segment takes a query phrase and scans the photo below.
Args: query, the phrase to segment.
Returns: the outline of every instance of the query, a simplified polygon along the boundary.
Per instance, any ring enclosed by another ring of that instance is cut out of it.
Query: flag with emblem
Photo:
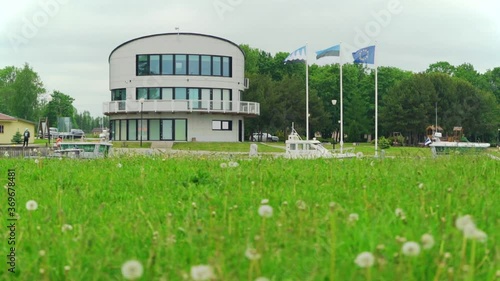
[[[354,63],[369,64],[374,64],[375,62],[375,46],[370,46],[358,50],[358,51],[352,53],[354,61]]]

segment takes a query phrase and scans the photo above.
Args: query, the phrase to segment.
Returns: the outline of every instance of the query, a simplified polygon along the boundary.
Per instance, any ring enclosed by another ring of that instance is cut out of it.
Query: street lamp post
[[[140,133],[140,147],[142,148],[143,132],[143,108],[144,98],[141,98],[139,101],[141,105],[141,111],[140,109],[141,114],[141,118]]]

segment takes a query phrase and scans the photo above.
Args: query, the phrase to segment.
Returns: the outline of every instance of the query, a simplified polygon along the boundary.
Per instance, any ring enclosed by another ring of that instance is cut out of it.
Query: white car
[[[253,133],[249,138],[250,141],[259,142],[267,142],[269,141],[274,142],[278,142],[279,140],[279,138],[268,133]]]

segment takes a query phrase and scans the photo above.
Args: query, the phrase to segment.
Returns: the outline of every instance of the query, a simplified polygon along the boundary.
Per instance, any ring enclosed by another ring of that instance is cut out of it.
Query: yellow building
[[[16,132],[18,131],[23,134],[26,128],[29,130],[30,134],[29,143],[33,143],[36,135],[35,128],[35,122],[30,121],[14,117],[4,114],[0,113],[0,144],[11,144],[11,141]]]

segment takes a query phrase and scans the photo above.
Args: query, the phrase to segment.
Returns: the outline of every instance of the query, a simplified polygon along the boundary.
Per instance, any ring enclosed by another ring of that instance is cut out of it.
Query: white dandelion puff
[[[10,156],[8,152],[4,152],[4,157],[8,158]]]
[[[37,150],[36,147],[35,149],[34,147],[33,152],[35,152],[36,154]]]
[[[261,255],[256,249],[252,248],[247,248],[245,252],[245,256],[250,260],[259,260],[261,257]]]
[[[120,163],[118,163],[117,166],[117,168],[122,168],[122,164]]]
[[[194,281],[204,281],[214,279],[215,277],[212,267],[208,265],[199,265],[195,266],[192,266],[190,271],[191,277]]]
[[[135,280],[140,278],[143,274],[143,267],[141,263],[139,261],[135,260],[129,260],[122,265],[121,270],[123,277],[128,280]]]
[[[269,199],[262,199],[261,202],[262,205],[265,205],[269,203]]]
[[[404,243],[402,247],[402,251],[404,255],[409,256],[417,256],[420,254],[421,248],[420,250],[420,246],[417,242],[409,241],[405,243]]]
[[[435,242],[434,238],[431,234],[427,234],[427,233],[423,235],[422,234],[421,241],[423,250],[424,249],[430,249],[434,246]]]
[[[486,233],[480,230],[473,224],[469,224],[465,226],[463,230],[463,234],[467,239],[476,240],[480,242],[485,242],[487,238],[487,237]]]
[[[400,208],[396,208],[395,211],[396,218],[397,217],[401,217],[405,216],[405,215],[404,211]]]
[[[235,168],[239,166],[240,165],[236,162],[231,161],[231,162],[228,163],[228,166],[232,168]]]
[[[29,200],[26,204],[26,207],[28,211],[33,211],[37,209],[38,207],[38,206],[37,202],[33,200]]]
[[[221,163],[220,166],[220,168],[224,168],[222,169],[227,168],[227,164],[225,163]]]
[[[373,266],[375,262],[375,258],[373,254],[370,252],[361,252],[356,258],[354,262],[360,267],[363,268],[365,268]]]
[[[273,213],[273,208],[271,206],[267,205],[261,205],[258,210],[258,214],[262,217],[264,218],[268,218],[272,217]]]
[[[68,271],[72,268],[68,265],[66,265],[65,267],[64,265],[64,270],[67,271]]]
[[[35,164],[38,164],[40,162],[38,161],[40,160],[36,159],[34,160]]]
[[[6,189],[10,188],[9,187],[8,184],[5,184],[4,187]]]
[[[355,222],[359,220],[359,215],[356,213],[351,213],[348,218],[349,222]]]
[[[475,225],[470,215],[466,215],[464,216],[456,218],[455,225],[459,230],[464,231],[465,227],[469,225],[472,225],[475,229]]]
[[[423,189],[424,187],[424,183],[419,183],[418,186],[419,189]]]
[[[68,224],[63,224],[61,228],[62,232],[70,231],[73,230],[73,229],[72,225]]]

